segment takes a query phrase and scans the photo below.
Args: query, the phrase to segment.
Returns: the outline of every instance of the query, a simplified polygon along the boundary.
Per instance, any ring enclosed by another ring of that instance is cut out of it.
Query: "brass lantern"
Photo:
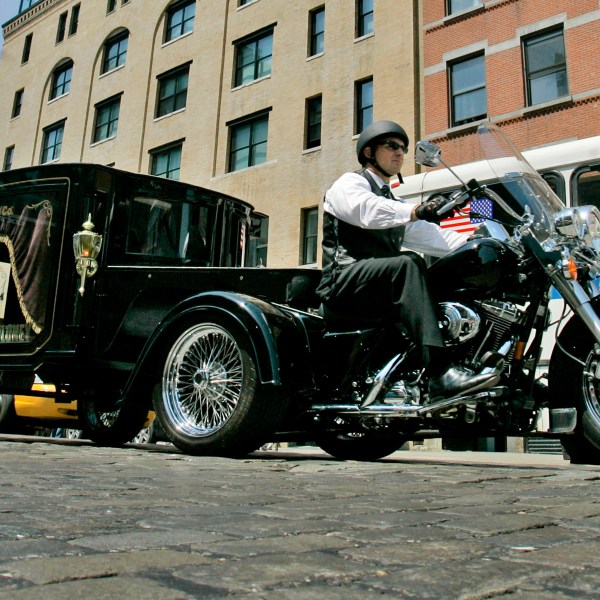
[[[82,281],[79,290],[80,296],[84,295],[86,278],[92,277],[97,272],[98,266],[96,259],[100,251],[102,242],[102,235],[93,231],[94,225],[91,221],[91,213],[87,221],[83,223],[82,228],[84,228],[73,236],[73,247],[75,258],[76,271]]]

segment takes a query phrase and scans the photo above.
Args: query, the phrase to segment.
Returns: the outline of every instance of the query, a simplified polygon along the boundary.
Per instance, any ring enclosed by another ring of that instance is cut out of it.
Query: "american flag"
[[[458,232],[465,233],[470,233],[474,231],[480,223],[493,218],[493,202],[486,198],[480,198],[472,201],[466,205],[461,209],[461,213],[442,221],[439,225],[444,229],[451,229]]]

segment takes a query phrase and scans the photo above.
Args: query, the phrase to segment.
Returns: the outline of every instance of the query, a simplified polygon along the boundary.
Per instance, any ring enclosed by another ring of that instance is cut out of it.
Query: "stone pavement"
[[[313,448],[260,452],[241,460],[183,455],[169,446],[130,446],[119,449],[101,448],[84,441],[0,436],[0,599],[188,599],[245,598],[295,600],[342,600],[380,598],[488,599],[509,596],[516,599],[600,598],[600,467],[572,466],[557,456],[402,451],[383,461],[368,463],[337,461]]]

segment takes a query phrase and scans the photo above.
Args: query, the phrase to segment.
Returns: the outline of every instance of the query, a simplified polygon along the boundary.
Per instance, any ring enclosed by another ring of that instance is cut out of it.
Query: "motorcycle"
[[[572,462],[600,463],[600,290],[596,281],[600,273],[600,211],[592,205],[566,208],[538,173],[527,162],[499,128],[488,122],[478,126],[477,136],[489,177],[493,186],[457,179],[458,191],[448,195],[438,210],[440,216],[470,208],[470,216],[482,221],[464,245],[428,266],[432,290],[439,309],[439,325],[457,366],[469,371],[494,373],[493,386],[457,397],[429,398],[427,376],[417,358],[414,343],[397,328],[379,317],[337,315],[297,299],[311,296],[315,286],[299,277],[287,303],[271,303],[264,311],[279,314],[276,343],[284,392],[276,404],[279,415],[261,429],[267,411],[259,418],[250,414],[261,404],[259,388],[230,390],[235,406],[210,430],[202,429],[201,437],[221,436],[221,448],[243,431],[244,444],[231,443],[230,448],[253,450],[268,441],[312,440],[332,456],[342,459],[373,460],[389,455],[408,441],[429,438],[478,438],[508,436],[543,436],[559,438]],[[189,425],[194,416],[182,408],[178,394],[159,393],[155,407],[170,438],[186,451],[198,452]],[[428,142],[417,143],[416,162],[428,167],[445,166],[440,148]],[[553,325],[558,330],[547,373],[540,370],[544,333]],[[555,289],[564,300],[564,310],[556,323],[551,323],[550,298]],[[226,387],[223,363],[219,363],[219,385]],[[487,202],[485,215],[477,212]]]

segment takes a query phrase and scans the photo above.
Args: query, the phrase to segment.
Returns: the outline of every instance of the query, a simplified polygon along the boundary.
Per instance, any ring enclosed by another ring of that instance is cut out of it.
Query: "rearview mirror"
[[[441,148],[431,142],[424,141],[420,141],[416,144],[415,155],[415,160],[418,164],[429,167],[438,167],[441,163]]]

